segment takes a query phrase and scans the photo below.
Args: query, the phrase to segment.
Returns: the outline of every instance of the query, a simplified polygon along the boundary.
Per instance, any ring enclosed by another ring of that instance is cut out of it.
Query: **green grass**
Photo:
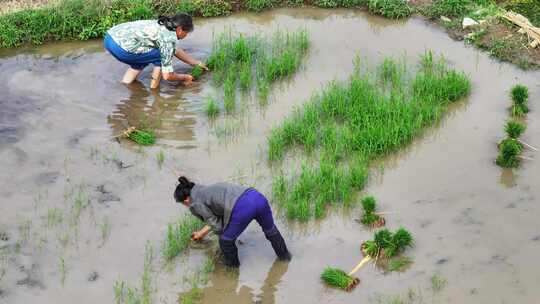
[[[355,280],[344,271],[336,268],[326,267],[321,275],[321,279],[327,284],[331,286],[337,287],[341,289],[345,289]]]
[[[272,130],[268,138],[268,159],[273,162],[283,160],[288,151],[305,154],[309,159],[298,168],[293,167],[276,176],[275,180],[284,181],[277,201],[290,219],[308,220],[317,213],[320,217],[325,207],[339,204],[347,206],[352,200],[354,193],[362,190],[367,180],[369,164],[374,160],[391,154],[408,145],[426,129],[439,121],[450,103],[468,95],[471,88],[469,78],[464,74],[450,69],[442,58],[437,59],[429,52],[421,56],[418,72],[414,73],[410,72],[405,63],[390,63],[391,59],[384,60],[383,65],[374,70],[380,73],[367,72],[361,75],[359,67],[346,82],[332,82],[302,106],[298,108],[277,127]],[[387,79],[390,85],[380,85],[382,78]]]
[[[219,115],[220,109],[218,103],[212,98],[208,98],[205,106],[204,111],[209,118],[215,118]]]
[[[413,12],[413,8],[404,0],[368,0],[368,6],[369,10],[373,13],[381,15],[387,18],[394,19],[399,19],[409,17]]]
[[[271,8],[274,6],[274,0],[245,0],[244,3],[245,6],[248,10],[258,12]]]
[[[65,259],[62,257],[60,257],[58,267],[59,267],[60,279],[60,280],[62,287],[65,285],[65,281],[67,276],[67,270],[65,262]]]
[[[279,80],[292,76],[298,69],[307,52],[309,44],[306,30],[300,30],[293,32],[278,31],[271,37],[250,36],[234,34],[230,31],[218,35],[214,40],[212,52],[207,61],[208,65],[212,70],[213,85],[223,89],[224,107],[227,113],[233,113],[236,107],[237,88],[246,93],[253,87],[253,83],[256,82],[259,103],[266,104],[270,90],[272,84]]]
[[[429,6],[425,12],[425,14],[432,18],[438,18],[442,16],[453,18],[458,17],[462,17],[466,15],[472,11],[473,6],[473,2],[470,0],[435,0],[431,6]]]
[[[191,234],[195,231],[201,229],[205,224],[197,218],[191,215],[187,214],[180,218],[177,222],[172,224],[168,224],[167,228],[167,232],[165,240],[163,244],[162,253],[163,257],[168,261],[172,260],[184,251],[189,246]]]

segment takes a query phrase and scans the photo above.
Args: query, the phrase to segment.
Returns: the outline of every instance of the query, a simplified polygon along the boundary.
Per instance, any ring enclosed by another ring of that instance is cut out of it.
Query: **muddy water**
[[[384,55],[405,56],[412,60],[428,48],[445,55],[453,67],[470,73],[474,87],[470,98],[457,104],[443,122],[410,148],[383,163],[384,170],[375,173],[365,191],[378,198],[381,209],[393,212],[386,217],[389,228],[408,227],[416,238],[416,247],[408,252],[415,262],[407,272],[387,274],[370,266],[360,270],[361,286],[349,294],[324,287],[318,276],[326,265],[349,269],[360,260],[359,245],[372,234],[354,221],[359,211],[335,212],[322,221],[300,225],[277,219],[295,257],[289,264],[276,262],[270,246],[254,224],[241,236],[240,257],[243,267],[234,275],[218,267],[203,295],[203,303],[356,303],[376,300],[377,295],[405,293],[411,288],[422,294],[424,302],[471,303],[534,303],[540,297],[537,258],[540,254],[539,161],[526,161],[521,169],[512,171],[502,170],[492,163],[497,153],[495,142],[503,135],[502,126],[507,117],[508,87],[518,81],[530,86],[532,98],[525,141],[540,146],[540,123],[536,102],[540,94],[539,73],[525,73],[490,59],[484,54],[451,40],[445,33],[415,18],[405,22],[392,22],[355,11],[343,10],[293,9],[257,14],[243,14],[198,22],[195,33],[181,44],[197,57],[204,58],[209,51],[212,34],[229,26],[246,33],[267,33],[277,29],[308,28],[312,45],[304,67],[290,82],[280,84],[273,90],[269,106],[260,107],[248,100],[245,112],[232,119],[211,124],[200,114],[205,97],[215,93],[207,79],[189,89],[164,83],[158,93],[148,90],[149,74],[144,72],[141,82],[127,87],[118,84],[125,67],[103,51],[100,42],[57,44],[16,52],[3,52],[0,61],[0,162],[1,228],[7,231],[8,240],[0,240],[0,248],[12,252],[0,262],[7,271],[0,283],[0,303],[112,303],[114,281],[121,279],[139,287],[145,243],[149,241],[156,250],[155,273],[157,289],[155,303],[173,303],[188,286],[181,278],[200,262],[209,249],[197,248],[174,268],[164,268],[158,252],[167,224],[186,211],[171,201],[176,173],[183,172],[202,182],[236,180],[268,191],[270,180],[264,156],[266,134],[300,103],[330,80],[343,78],[352,71],[352,59],[357,52],[369,63],[374,63]],[[127,126],[141,120],[158,125],[159,140],[156,147],[141,149],[123,141],[119,144],[111,138]],[[76,196],[90,197],[76,224],[66,218],[74,212]],[[448,281],[439,293],[432,292],[430,278],[435,274]],[[55,208],[67,219],[60,221],[46,216]],[[162,149],[166,155],[162,169],[158,166],[155,155]],[[527,157],[539,158],[527,150]]]

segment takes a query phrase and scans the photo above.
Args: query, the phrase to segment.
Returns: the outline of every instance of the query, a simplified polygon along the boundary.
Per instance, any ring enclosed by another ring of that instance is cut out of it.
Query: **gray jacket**
[[[243,186],[227,183],[218,183],[210,185],[200,185],[196,184],[191,191],[191,204],[189,208],[191,213],[209,225],[216,234],[221,234],[229,222],[232,210],[237,200],[248,188]]]

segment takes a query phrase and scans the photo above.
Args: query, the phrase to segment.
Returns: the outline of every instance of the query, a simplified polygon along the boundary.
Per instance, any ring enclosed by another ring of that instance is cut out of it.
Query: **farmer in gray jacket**
[[[238,237],[254,218],[261,227],[266,237],[270,242],[278,258],[282,260],[290,260],[291,256],[283,238],[274,223],[271,209],[266,198],[255,189],[227,183],[218,183],[206,186],[195,184],[182,175],[174,193],[175,201],[189,207],[191,213],[207,224],[200,230],[193,233],[191,238],[196,241],[202,239],[212,230],[219,236],[219,243],[226,265],[232,267],[239,267],[238,251],[235,242]]]

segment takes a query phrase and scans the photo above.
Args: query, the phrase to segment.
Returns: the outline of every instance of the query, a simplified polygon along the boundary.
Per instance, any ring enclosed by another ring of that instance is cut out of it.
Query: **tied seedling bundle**
[[[526,129],[525,125],[519,122],[515,121],[509,121],[505,126],[505,130],[507,137],[501,141],[498,145],[499,150],[499,154],[496,160],[497,165],[506,168],[513,168],[519,166],[521,159],[526,157],[520,156],[525,146],[533,150],[538,151],[536,148],[522,141],[519,137],[523,134]]]
[[[511,107],[511,111],[512,115],[517,116],[523,116],[529,112],[528,104],[529,92],[527,87],[523,85],[518,84],[518,85],[513,86],[510,93],[513,103]]]
[[[204,73],[204,69],[199,65],[197,65],[192,69],[191,74],[191,76],[196,80],[200,78],[203,74]]]
[[[374,239],[364,242],[361,247],[361,250],[364,255],[378,259],[379,258],[385,258],[389,259],[398,255],[405,251],[409,247],[413,247],[413,238],[409,231],[403,228],[400,228],[394,233],[387,229],[383,229],[375,232]]]
[[[140,145],[148,146],[154,144],[156,140],[156,138],[153,132],[136,129],[135,127],[131,127],[124,131],[122,135]]]
[[[371,260],[372,257],[366,256],[356,265],[354,269],[347,273],[341,269],[329,267],[325,268],[325,269],[321,275],[321,279],[327,284],[331,286],[339,288],[346,291],[350,291],[356,287],[360,283],[359,279],[353,276],[361,267]]]
[[[363,213],[360,222],[365,225],[373,228],[377,228],[381,227],[385,225],[385,219],[381,216],[375,212],[376,208],[376,201],[374,197],[370,196],[364,198],[361,202],[363,210]]]

